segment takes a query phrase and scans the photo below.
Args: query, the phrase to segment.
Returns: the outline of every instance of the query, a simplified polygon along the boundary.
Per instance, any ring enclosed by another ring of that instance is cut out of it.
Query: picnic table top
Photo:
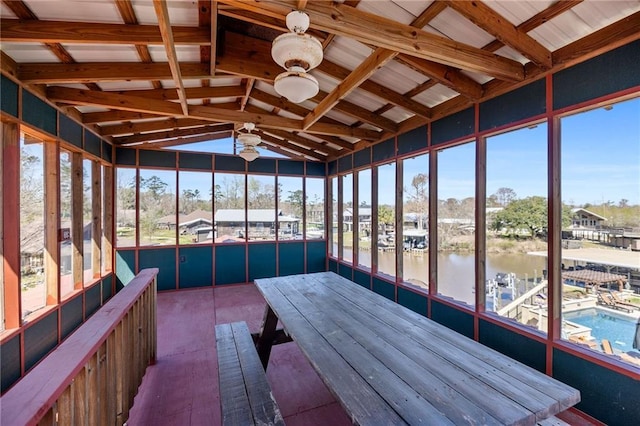
[[[360,286],[332,272],[256,279],[256,284],[287,333],[293,338],[330,390],[357,424],[532,424],[563,411],[580,401],[579,391]]]

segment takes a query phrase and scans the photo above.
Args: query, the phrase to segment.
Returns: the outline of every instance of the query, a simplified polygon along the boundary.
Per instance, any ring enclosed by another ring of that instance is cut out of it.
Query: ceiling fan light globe
[[[279,95],[285,97],[291,102],[296,103],[300,103],[317,95],[319,91],[319,85],[317,80],[309,74],[303,71],[287,71],[277,76],[274,82],[274,89]]]
[[[248,146],[247,146],[240,151],[238,155],[246,161],[250,162],[253,161],[259,157],[259,153],[254,147]]]

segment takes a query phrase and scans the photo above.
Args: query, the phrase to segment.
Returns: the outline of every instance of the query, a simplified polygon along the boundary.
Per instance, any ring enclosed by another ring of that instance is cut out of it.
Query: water
[[[471,305],[475,303],[474,287],[475,279],[474,253],[438,253],[438,273],[439,293]],[[488,254],[486,262],[486,279],[493,279],[497,273],[515,273],[518,279],[541,280],[546,258],[521,254],[513,254]],[[403,280],[427,288],[429,264],[428,259],[428,252],[419,253],[403,252]],[[378,260],[379,270],[390,275],[395,275],[395,252],[378,252]],[[359,255],[361,264],[370,266],[370,251],[361,251]],[[351,251],[345,248],[344,258],[351,258]]]
[[[632,344],[636,325],[634,321],[625,317],[611,313],[595,308],[591,308],[565,314],[563,319],[591,328],[591,335],[599,341],[606,339],[610,341],[612,347],[624,352],[632,350]]]

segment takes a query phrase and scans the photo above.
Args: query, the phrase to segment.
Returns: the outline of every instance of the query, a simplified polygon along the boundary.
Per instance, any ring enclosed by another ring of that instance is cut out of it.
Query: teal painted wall
[[[183,247],[179,248],[178,262],[179,268],[179,288],[190,288],[208,286],[213,286],[213,246],[200,246],[198,247]]]
[[[247,281],[246,270],[246,261],[245,244],[237,245],[220,245],[215,248],[215,284],[219,285],[239,283],[243,283]]]
[[[262,243],[260,244],[251,244],[248,246],[249,260],[249,281],[251,282],[255,279],[272,277],[276,276],[276,243]]]

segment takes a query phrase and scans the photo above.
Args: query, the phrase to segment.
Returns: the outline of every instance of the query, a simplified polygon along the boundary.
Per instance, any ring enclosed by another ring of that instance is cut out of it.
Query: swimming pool
[[[594,308],[590,308],[564,314],[564,319],[591,328],[591,335],[600,342],[603,339],[608,339],[613,347],[622,351],[627,351],[632,350],[632,342],[635,331],[636,322],[626,317],[610,312]]]

